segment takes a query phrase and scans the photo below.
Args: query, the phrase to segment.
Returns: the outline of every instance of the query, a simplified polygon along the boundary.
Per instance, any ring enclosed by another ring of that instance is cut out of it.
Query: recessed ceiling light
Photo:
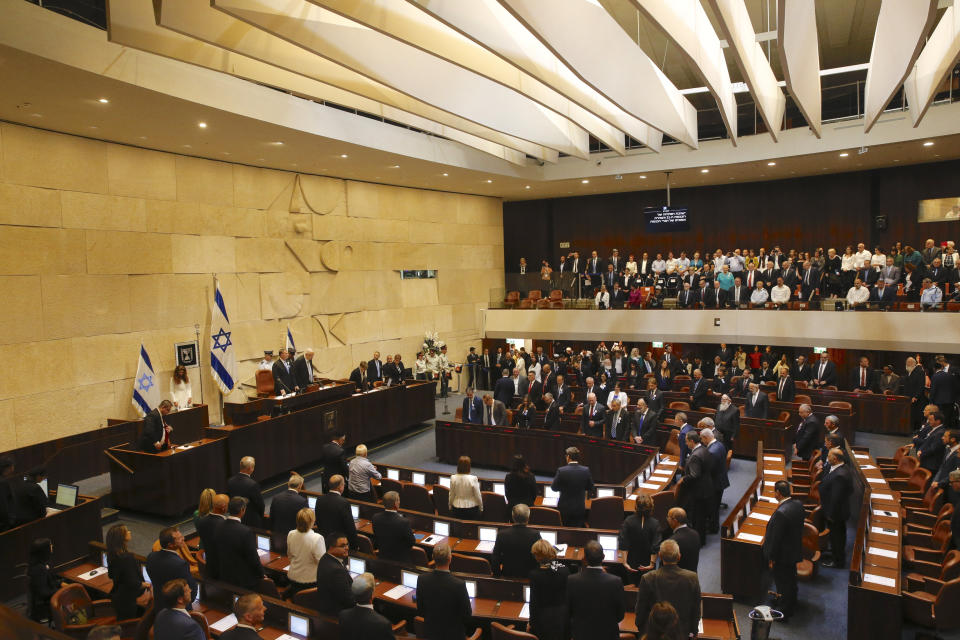
[[[207,128],[207,123],[202,121],[198,123],[198,127],[201,128]]]
[[[526,185],[525,188],[526,189],[530,189],[531,187],[530,185]]]
[[[275,146],[280,146],[284,145],[284,142],[282,141],[275,141],[268,143]]]
[[[581,180],[582,185],[583,184],[589,184],[589,179],[585,179]]]
[[[647,176],[643,175],[640,175],[639,178],[642,179],[647,179]]]
[[[344,159],[348,158],[348,154],[340,154],[340,158]]]
[[[400,167],[400,165],[391,165],[390,168],[395,169],[401,168]]]
[[[442,173],[443,178],[444,177],[448,177],[449,174],[447,173]]]
[[[704,168],[706,169],[701,169],[701,173],[709,173],[709,169],[708,169]]]
[[[109,99],[105,98],[101,98],[97,101],[103,104],[105,104],[109,103]]]
[[[842,157],[848,157],[849,155],[849,153],[847,152],[843,152],[839,154],[841,158]]]
[[[775,161],[771,161],[767,163],[767,166],[775,166],[776,164],[776,162]]]
[[[487,178],[486,183],[488,183],[488,184],[493,182],[492,179],[488,179]]]
[[[933,141],[927,141],[923,143],[923,146],[928,147],[935,145]]]

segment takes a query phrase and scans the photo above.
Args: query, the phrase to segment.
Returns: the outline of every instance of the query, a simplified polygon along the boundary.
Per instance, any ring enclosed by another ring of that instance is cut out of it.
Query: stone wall
[[[281,347],[288,324],[299,349],[314,347],[316,370],[329,377],[346,377],[360,359],[369,359],[373,351],[400,353],[411,366],[425,330],[438,330],[456,359],[463,359],[469,345],[479,345],[480,318],[492,288],[501,287],[503,264],[502,206],[497,199],[387,186],[264,169],[146,150],[0,123],[0,437],[0,452],[95,429],[111,418],[134,418],[131,396],[139,346],[142,341],[161,374],[165,394],[175,360],[174,343],[195,339],[194,324],[200,324],[204,401],[211,406],[211,420],[219,420],[218,397],[208,369],[210,306],[214,277],[219,278],[233,327],[241,380],[249,384],[264,349]],[[401,280],[398,269],[438,269],[437,280]],[[196,369],[190,370],[196,402],[200,393]],[[242,400],[242,392],[234,392],[228,400]]]

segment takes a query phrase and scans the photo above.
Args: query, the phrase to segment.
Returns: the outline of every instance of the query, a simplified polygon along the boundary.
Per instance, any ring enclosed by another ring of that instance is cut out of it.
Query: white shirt
[[[785,285],[777,285],[772,288],[770,297],[774,303],[785,303],[789,301],[791,296],[790,288]]]
[[[855,267],[858,269],[862,268],[866,265],[868,266],[871,264],[872,256],[871,252],[865,249],[862,251],[854,253],[855,261]]]
[[[666,264],[664,260],[660,259],[661,260],[654,260],[652,263],[652,268],[654,272],[660,273],[664,272],[666,268]]]
[[[170,391],[172,399],[178,410],[182,410],[190,408],[188,400],[192,398],[192,392],[191,383],[182,381],[175,383],[171,377]]]
[[[609,309],[609,292],[599,291],[595,299],[596,306],[598,309],[601,308],[601,302],[602,304],[602,308]]]
[[[841,271],[854,270],[857,268],[857,258],[856,254],[847,255],[843,254],[841,257]]]
[[[618,393],[611,392],[608,397],[607,404],[608,408],[612,408],[612,404],[614,400],[619,400],[622,407],[626,407],[628,402],[628,395],[622,391]]]
[[[475,475],[469,474],[455,474],[450,477],[449,500],[449,507],[454,508],[466,508],[479,507],[482,512],[482,498],[480,490],[479,480]]]
[[[765,289],[761,288],[756,288],[752,291],[750,299],[751,303],[756,304],[762,304],[766,303],[769,298],[769,295]]]
[[[290,561],[290,567],[288,571],[288,579],[300,583],[315,583],[317,578],[317,570],[318,562],[326,552],[325,542],[320,534],[312,530],[303,533],[294,528],[287,534],[287,555]]]
[[[258,370],[263,370],[272,371],[273,361],[267,361],[266,359],[262,359],[258,366]]]
[[[885,254],[879,252],[871,256],[870,262],[871,266],[877,267],[881,267],[881,268],[886,266],[886,258]]]
[[[867,287],[862,286],[858,288],[855,286],[850,288],[846,297],[848,304],[861,304],[869,300],[869,291]]]
[[[425,374],[427,371],[427,362],[423,359],[417,359],[415,362],[414,374]]]
[[[629,274],[637,274],[637,261],[628,261],[625,265],[625,271]]]

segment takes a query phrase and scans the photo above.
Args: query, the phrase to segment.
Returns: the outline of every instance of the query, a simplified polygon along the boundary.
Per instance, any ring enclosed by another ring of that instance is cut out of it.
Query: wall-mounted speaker
[[[879,215],[874,217],[874,221],[876,230],[881,231],[887,230],[888,226],[888,219],[887,215]]]

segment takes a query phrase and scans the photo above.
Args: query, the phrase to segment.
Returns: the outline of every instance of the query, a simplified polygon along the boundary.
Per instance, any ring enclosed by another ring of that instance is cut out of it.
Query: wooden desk
[[[562,432],[537,429],[516,429],[508,427],[495,427],[437,420],[435,428],[436,450],[440,461],[455,465],[460,455],[469,454],[473,464],[479,466],[510,467],[515,453],[522,453],[531,469],[541,473],[554,474],[557,468],[565,464],[565,449],[575,445],[580,451],[580,463],[590,467],[594,482],[625,485],[631,482],[657,452],[656,447],[614,441]]]
[[[787,420],[778,420],[741,417],[740,422],[740,432],[735,442],[734,455],[750,458],[755,456],[758,443],[762,442],[766,451],[770,453],[778,453],[784,456],[792,455],[793,440],[796,430]],[[682,411],[687,415],[687,421],[694,426],[704,417],[714,418],[714,414],[691,409]],[[658,442],[665,446],[669,431],[677,426],[673,424],[660,424],[658,428]],[[674,418],[679,410],[664,408],[661,420]]]
[[[0,600],[10,600],[27,592],[26,580],[16,580],[11,577],[23,572],[16,566],[28,561],[32,541],[39,538],[50,538],[54,548],[51,566],[60,566],[86,554],[89,540],[102,540],[101,509],[104,503],[101,498],[79,496],[76,506],[0,533],[0,574],[6,578],[0,581]]]
[[[109,457],[113,504],[118,508],[164,516],[175,516],[193,509],[196,505],[201,491],[206,487],[222,488],[226,478],[226,460],[227,444],[225,438],[196,440],[188,450],[176,446],[164,452],[148,453],[136,450],[127,445],[112,447],[106,451]]]
[[[909,397],[903,396],[876,394],[846,391],[838,391],[822,389],[797,389],[797,393],[808,394],[815,403],[825,405],[832,401],[843,401],[850,402],[858,417],[857,428],[864,431],[890,434],[907,435],[911,434],[910,417],[911,403]]]
[[[298,410],[325,403],[352,395],[356,387],[351,383],[347,383],[330,381],[326,384],[317,386],[315,390],[293,396],[285,397],[256,398],[242,403],[224,403],[224,420],[226,424],[240,426],[254,422],[261,416],[275,416],[281,413]]]

